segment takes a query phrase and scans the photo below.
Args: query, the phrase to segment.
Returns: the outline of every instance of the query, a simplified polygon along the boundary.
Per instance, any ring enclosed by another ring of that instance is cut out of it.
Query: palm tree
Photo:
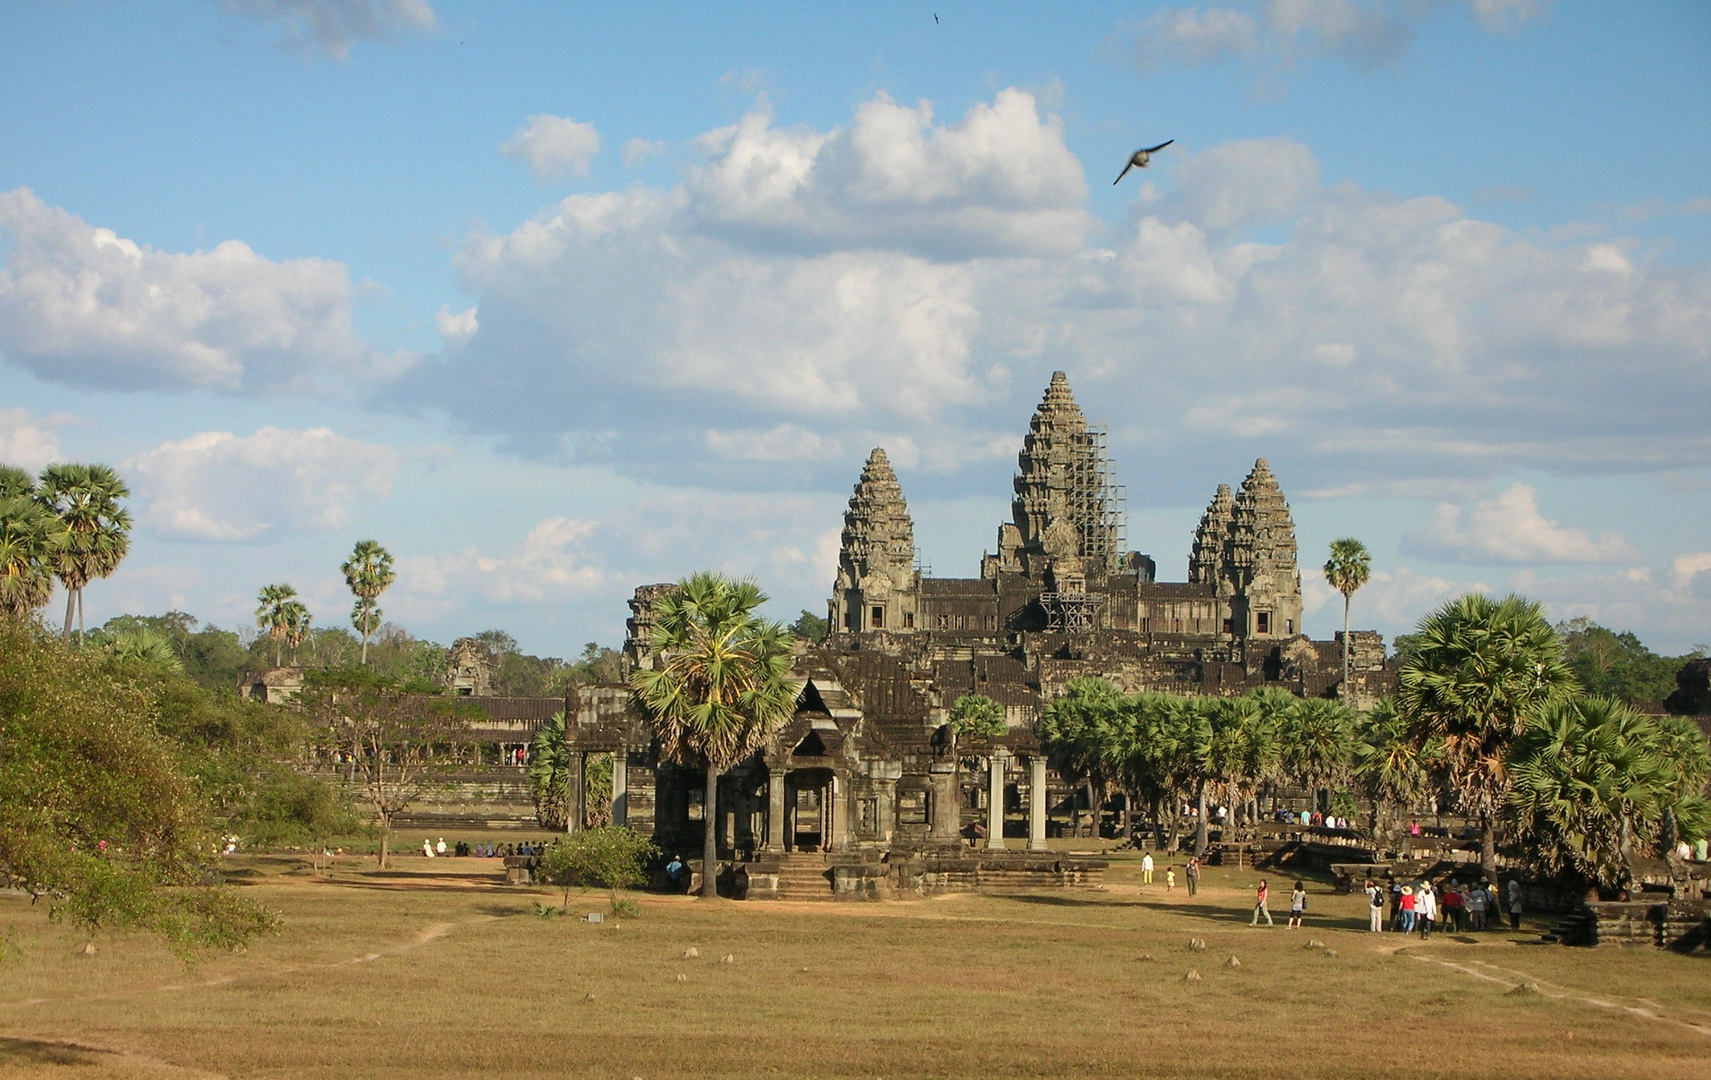
[[[792,649],[790,634],[779,624],[761,619],[755,612],[769,598],[751,579],[738,582],[704,571],[685,579],[655,601],[651,642],[659,666],[634,670],[630,682],[646,711],[664,758],[681,764],[701,763],[705,769],[702,896],[709,899],[717,897],[717,782],[721,773],[753,755],[792,717],[798,690],[787,680]]]
[[[1703,736],[1694,730],[1698,747],[1682,746],[1677,731],[1610,698],[1573,698],[1550,703],[1515,747],[1510,765],[1513,783],[1508,805],[1534,859],[1547,872],[1567,871],[1612,891],[1632,880],[1632,860],[1642,845],[1653,855],[1677,821],[1696,831],[1706,824],[1707,806],[1702,790],[1710,766]]]
[[[21,496],[0,497],[0,617],[20,621],[29,618],[50,599],[54,583],[52,567],[57,552],[66,539],[63,523],[34,500]],[[16,479],[0,474],[0,480],[10,484]]]
[[[532,739],[529,750],[530,770],[529,774],[537,819],[543,828],[559,831],[568,829],[570,817],[568,783],[572,761],[566,741],[566,717],[562,710],[545,720]]]
[[[1426,765],[1435,757],[1435,747],[1428,747],[1424,754],[1407,737],[1407,726],[1392,697],[1386,696],[1364,717],[1354,751],[1354,768],[1357,781],[1372,806],[1372,830],[1389,832],[1391,816],[1396,809],[1415,805],[1430,784]]]
[[[258,595],[259,604],[255,614],[258,628],[264,630],[275,641],[275,667],[282,665],[282,643],[292,631],[299,610],[306,611],[298,600],[294,586],[282,583],[265,586]]]
[[[63,638],[69,642],[75,609],[80,642],[83,635],[83,590],[89,581],[112,575],[127,554],[131,517],[119,502],[131,494],[127,486],[112,468],[98,464],[58,464],[44,469],[35,497],[63,522],[67,539],[54,556],[53,569],[68,593]]]
[[[1316,802],[1322,790],[1329,799],[1332,788],[1341,787],[1348,774],[1357,742],[1356,714],[1339,702],[1322,699],[1294,699],[1293,706],[1278,723],[1281,763],[1284,772],[1290,779],[1313,792]]]
[[[1475,592],[1450,601],[1419,624],[1415,648],[1401,670],[1398,704],[1405,721],[1408,740],[1421,757],[1431,754],[1429,769],[1435,783],[1455,794],[1462,812],[1481,820],[1483,867],[1489,879],[1496,880],[1495,833],[1498,815],[1511,789],[1507,765],[1510,750],[1549,703],[1576,694],[1579,688],[1562,655],[1562,644],[1538,604],[1513,594],[1499,601]]]
[[[35,478],[25,470],[13,466],[0,464],[0,499],[23,498],[32,498],[36,492]]]
[[[352,613],[352,624],[362,634],[362,662],[366,667],[368,646],[371,635],[380,627],[382,612],[376,600],[395,580],[392,555],[376,541],[365,540],[357,543],[350,558],[341,566],[347,585],[356,598]]]
[[[1066,685],[1067,692],[1041,709],[1035,729],[1048,758],[1063,778],[1080,781],[1085,788],[1090,812],[1093,817],[1092,833],[1097,837],[1101,800],[1095,795],[1105,791],[1114,775],[1108,768],[1111,758],[1107,751],[1114,740],[1116,728],[1125,710],[1125,698],[1112,684],[1100,677],[1072,678]],[[1072,809],[1072,830],[1079,836],[1079,824]]]
[[[1339,696],[1348,701],[1351,660],[1350,621],[1350,605],[1353,594],[1369,580],[1371,556],[1363,543],[1356,538],[1346,537],[1333,540],[1330,545],[1329,557],[1323,568],[1324,576],[1330,585],[1342,593],[1344,600],[1342,651],[1343,670]]]
[[[297,600],[287,600],[283,606],[286,628],[283,637],[284,644],[292,649],[293,666],[298,665],[298,652],[301,645],[310,633],[312,626],[312,616],[307,606]]]

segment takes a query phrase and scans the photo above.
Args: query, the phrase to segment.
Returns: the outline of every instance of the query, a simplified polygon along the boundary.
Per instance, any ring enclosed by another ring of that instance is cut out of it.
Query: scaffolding
[[[1116,471],[1108,452],[1108,429],[1104,423],[1088,425],[1084,432],[1073,433],[1068,495],[1070,519],[1079,532],[1082,557],[1101,562],[1109,569],[1116,569],[1126,550],[1126,487],[1117,482]]]
[[[1047,630],[1051,632],[1065,632],[1072,633],[1089,631],[1099,628],[1098,608],[1106,597],[1085,592],[1045,592],[1040,595],[1040,602],[1047,616]]]

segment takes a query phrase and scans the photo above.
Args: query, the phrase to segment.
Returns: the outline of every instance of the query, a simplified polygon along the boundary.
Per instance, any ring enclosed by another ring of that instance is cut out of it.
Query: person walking
[[[1173,892],[1176,881],[1176,871],[1174,866],[1167,868],[1165,875],[1167,889],[1167,893]]]
[[[1152,854],[1148,851],[1143,855],[1142,864],[1142,868],[1143,884],[1149,885],[1153,884],[1153,877],[1155,865]]]
[[[1296,880],[1290,899],[1290,916],[1287,928],[1300,928],[1307,905],[1307,895],[1302,881]]]
[[[1255,907],[1250,925],[1257,927],[1260,916],[1264,915],[1268,927],[1275,925],[1268,907],[1269,892],[1267,882],[1262,878],[1258,885]]]
[[[1486,929],[1486,882],[1481,882],[1465,892],[1465,901],[1467,914],[1473,931],[1478,932]]]
[[[1373,933],[1383,933],[1386,891],[1372,879],[1368,877],[1364,891],[1368,899],[1369,915],[1369,930]]]
[[[1409,885],[1402,885],[1400,893],[1399,908],[1401,917],[1400,932],[1406,934],[1410,933],[1414,930],[1416,921],[1416,897],[1414,888]]]
[[[1416,924],[1422,940],[1429,939],[1438,911],[1437,899],[1432,885],[1428,882],[1422,881],[1416,894]]]
[[[1508,902],[1511,927],[1513,931],[1519,931],[1523,906],[1523,895],[1518,879],[1511,878],[1508,884]]]
[[[1200,876],[1200,865],[1197,857],[1190,859],[1186,865],[1185,872],[1185,877],[1189,898],[1196,897]]]

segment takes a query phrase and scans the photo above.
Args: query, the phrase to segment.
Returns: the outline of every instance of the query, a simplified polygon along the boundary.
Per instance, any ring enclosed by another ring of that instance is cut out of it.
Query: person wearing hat
[[[1438,911],[1437,897],[1433,888],[1429,882],[1422,881],[1416,893],[1416,924],[1422,939],[1429,939]]]
[[[1406,934],[1414,931],[1416,918],[1416,898],[1414,888],[1410,885],[1402,885],[1401,890],[1400,906],[1401,914],[1401,925],[1400,932]]]

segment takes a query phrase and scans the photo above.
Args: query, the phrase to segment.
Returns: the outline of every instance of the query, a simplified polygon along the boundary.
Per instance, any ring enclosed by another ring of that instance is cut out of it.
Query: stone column
[[[947,843],[959,841],[960,810],[955,791],[955,768],[950,761],[934,763],[930,768],[931,796],[931,815],[929,839],[936,842]]]
[[[824,846],[828,851],[847,850],[848,845],[846,831],[849,819],[848,808],[845,803],[850,786],[847,781],[834,772],[827,789],[827,819],[829,823],[829,829],[824,839]]]
[[[771,852],[780,853],[784,851],[785,824],[785,776],[783,770],[775,767],[769,770],[766,848]]]
[[[627,822],[628,797],[627,774],[627,747],[620,746],[612,754],[612,778],[611,821],[614,826],[624,826]]]
[[[567,799],[567,814],[566,833],[574,833],[582,831],[585,819],[585,768],[586,754],[581,751],[569,751],[568,756]]]
[[[1047,851],[1046,834],[1048,803],[1047,761],[1044,756],[1036,754],[1030,760],[1029,836],[1028,851]]]
[[[998,850],[1006,848],[1003,833],[1004,817],[1004,789],[1006,752],[996,748],[989,758],[989,797],[987,849]]]

